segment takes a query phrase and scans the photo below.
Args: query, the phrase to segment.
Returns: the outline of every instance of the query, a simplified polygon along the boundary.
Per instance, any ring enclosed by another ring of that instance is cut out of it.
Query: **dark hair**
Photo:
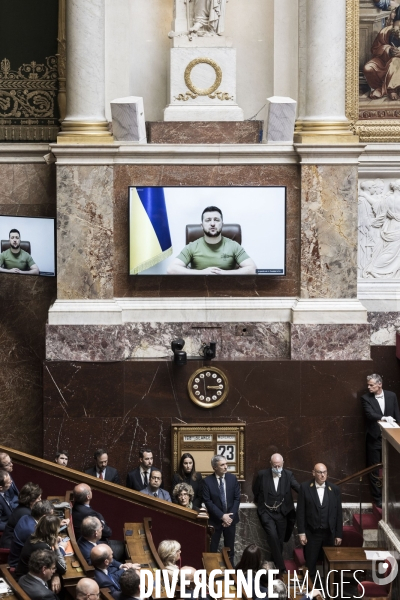
[[[203,217],[206,212],[219,212],[221,216],[221,220],[223,220],[223,216],[222,212],[218,207],[214,206],[207,206],[203,211],[201,217],[201,221],[203,221]]]
[[[5,478],[10,475],[9,474],[8,472],[4,470],[0,470],[0,486],[4,486],[5,482]]]
[[[31,543],[45,542],[51,547],[55,546],[56,543],[61,522],[60,518],[54,515],[45,515],[40,518],[37,524],[34,532],[31,537]]]
[[[29,571],[35,574],[39,574],[43,567],[50,568],[56,564],[57,557],[55,552],[50,550],[44,549],[39,549],[32,552],[32,553],[29,559]]]
[[[119,581],[122,593],[126,596],[133,597],[137,595],[139,596],[138,592],[140,588],[140,577],[137,573],[133,568],[129,568],[122,573]]]
[[[153,453],[151,449],[146,447],[143,447],[139,449],[139,458],[143,458],[144,457],[144,453]]]
[[[246,574],[248,570],[257,571],[261,568],[262,564],[262,556],[261,549],[255,544],[249,544],[244,550],[241,558],[239,562],[236,566],[236,570],[241,570]]]
[[[193,461],[193,465],[192,470],[190,474],[190,479],[195,480],[197,479],[196,475],[195,466],[195,461],[193,456],[189,453],[183,453],[179,462],[178,470],[178,474],[181,479],[184,480],[187,476],[183,468],[183,461],[187,458],[191,459]]]
[[[39,520],[42,516],[46,515],[50,515],[54,512],[54,508],[50,501],[46,500],[42,501],[36,502],[33,506],[31,510],[31,515],[35,520]]]
[[[42,493],[42,489],[38,485],[31,482],[27,482],[21,489],[19,493],[19,506],[30,507],[31,503],[39,497]]]
[[[61,455],[65,455],[68,459],[69,455],[69,454],[67,450],[58,450],[55,455],[55,457],[56,459],[60,457]]]
[[[19,237],[21,237],[20,234],[20,232],[16,229],[11,229],[9,233],[9,238],[12,232],[13,233],[18,233]]]
[[[95,450],[94,455],[94,459],[97,460],[101,455],[106,454],[107,454],[108,457],[108,453],[107,450],[100,448],[99,448]]]

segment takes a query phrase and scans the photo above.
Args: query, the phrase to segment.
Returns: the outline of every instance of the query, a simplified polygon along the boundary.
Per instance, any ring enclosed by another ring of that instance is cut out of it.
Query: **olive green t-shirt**
[[[8,249],[0,254],[0,268],[10,269],[17,268],[23,271],[28,271],[35,262],[30,254],[25,251],[21,249],[18,254],[11,253],[11,249]]]
[[[241,263],[249,257],[241,245],[234,241],[223,236],[220,242],[216,244],[208,244],[203,236],[197,240],[188,244],[181,252],[177,258],[181,260],[186,266],[190,263],[193,270],[202,270],[211,267],[217,267],[224,270],[233,270]]]

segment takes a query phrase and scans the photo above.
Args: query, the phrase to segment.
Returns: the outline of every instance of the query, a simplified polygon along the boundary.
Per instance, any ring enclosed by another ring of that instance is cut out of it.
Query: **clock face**
[[[227,397],[229,389],[227,376],[222,371],[214,367],[203,367],[194,372],[188,383],[188,392],[192,401],[203,408],[212,408],[221,404]]]

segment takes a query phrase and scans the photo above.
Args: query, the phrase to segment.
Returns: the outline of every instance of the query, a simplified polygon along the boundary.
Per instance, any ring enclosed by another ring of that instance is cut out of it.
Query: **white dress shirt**
[[[316,483],[316,488],[319,498],[321,504],[322,506],[325,490],[325,483],[324,483],[321,485],[320,485]]]
[[[384,392],[382,391],[383,392],[379,395],[375,395],[375,397],[378,402],[383,416],[385,412],[385,405]]]

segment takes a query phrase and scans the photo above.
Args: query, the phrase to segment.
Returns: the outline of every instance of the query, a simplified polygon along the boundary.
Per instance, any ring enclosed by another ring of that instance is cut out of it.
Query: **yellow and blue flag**
[[[129,269],[132,276],[148,269],[162,261],[171,255],[173,250],[171,240],[163,187],[130,187],[130,250]]]

